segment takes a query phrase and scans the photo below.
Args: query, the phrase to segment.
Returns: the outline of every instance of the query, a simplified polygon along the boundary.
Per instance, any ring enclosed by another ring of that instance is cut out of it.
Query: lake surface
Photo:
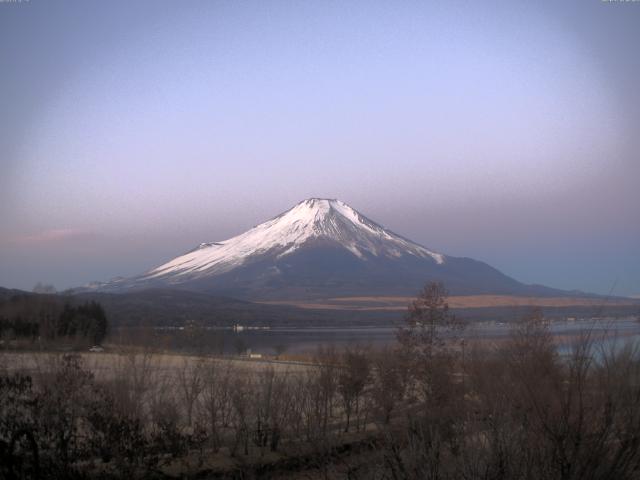
[[[377,348],[395,344],[397,328],[393,326],[377,327],[356,327],[338,328],[334,327],[288,328],[278,328],[254,330],[224,331],[224,350],[232,354],[235,349],[245,348],[250,349],[252,353],[273,354],[278,350],[288,353],[311,353],[320,346],[334,346],[339,349],[355,345],[369,346]],[[605,333],[607,334],[606,342],[611,343],[619,342],[621,344],[630,341],[640,340],[640,323],[634,318],[602,319],[567,322],[555,322],[550,325],[550,330],[558,342],[560,351],[567,351],[571,343],[582,333],[589,331],[600,341]],[[511,325],[495,323],[489,324],[475,324],[466,328],[459,336],[469,340],[497,340],[506,338],[512,331]]]

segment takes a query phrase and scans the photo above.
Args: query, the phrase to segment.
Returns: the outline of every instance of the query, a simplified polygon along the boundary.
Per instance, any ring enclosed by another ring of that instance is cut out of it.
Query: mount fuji
[[[522,284],[485,263],[468,258],[453,257],[436,252],[394,233],[368,218],[340,200],[332,199],[310,198],[299,203],[285,212],[237,236],[221,242],[202,243],[192,250],[138,276],[93,285],[90,289],[108,292],[121,292],[154,288],[171,288],[226,295],[254,300],[326,298],[338,296],[369,295],[413,295],[427,281],[442,281],[451,293],[456,295],[479,294],[555,295],[567,293],[542,286]]]

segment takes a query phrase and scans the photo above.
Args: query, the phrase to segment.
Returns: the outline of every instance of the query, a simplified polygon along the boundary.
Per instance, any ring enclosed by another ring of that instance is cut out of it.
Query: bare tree
[[[400,358],[407,362],[413,383],[418,390],[420,400],[427,402],[447,402],[446,393],[451,393],[451,383],[455,370],[459,334],[465,325],[450,312],[447,299],[448,293],[442,284],[437,282],[429,282],[409,306],[404,325],[398,329],[397,338],[400,345]]]
[[[355,410],[356,422],[356,431],[359,426],[358,422],[362,398],[365,388],[369,384],[371,367],[368,352],[357,347],[353,347],[346,349],[342,356],[342,364],[338,376],[338,392],[341,398],[346,418],[345,428],[345,432],[349,431],[351,417]]]
[[[204,388],[202,376],[203,370],[203,363],[201,359],[196,359],[188,357],[182,357],[182,364],[177,373],[177,377],[180,395],[186,410],[187,424],[190,428],[193,423],[193,411],[198,399]]]
[[[285,374],[277,373],[275,369],[269,368],[260,374],[255,386],[254,416],[255,426],[253,433],[255,443],[263,455],[265,447],[269,446],[271,451],[276,451],[283,433],[290,403],[288,383]]]
[[[231,394],[232,380],[236,373],[231,363],[227,363],[223,364],[217,361],[206,363],[203,373],[203,389],[201,397],[201,408],[204,414],[212,449],[217,452],[222,445],[224,429],[229,426],[230,418],[232,411]]]
[[[399,406],[405,397],[408,381],[407,364],[394,350],[388,349],[384,349],[375,356],[373,363],[373,379],[371,391],[371,397],[380,414],[383,424],[389,424],[392,414]]]
[[[337,387],[337,372],[338,356],[335,347],[331,346],[326,348],[320,347],[318,349],[315,360],[317,364],[316,389],[317,400],[319,404],[319,411],[321,419],[321,433],[324,438],[328,432],[327,428],[329,422],[333,415],[333,409]]]
[[[250,421],[251,423],[250,412],[251,404],[253,401],[252,394],[253,386],[247,378],[236,376],[231,383],[231,403],[233,407],[233,414],[230,422],[235,433],[233,443],[231,447],[231,455],[235,456],[239,447],[242,447],[245,455],[249,455]]]
[[[156,380],[158,370],[153,367],[154,355],[151,349],[145,348],[141,350],[124,351],[117,357],[117,364],[115,365],[116,377],[115,381],[121,384],[121,396],[120,401],[129,405],[132,410],[131,414],[135,417],[141,418],[144,416],[150,392]]]
[[[442,349],[446,343],[443,334],[450,334],[460,331],[465,325],[451,313],[447,301],[448,293],[441,282],[431,282],[426,284],[416,298],[409,305],[404,324],[398,329],[397,338],[403,348],[422,360],[430,357]]]

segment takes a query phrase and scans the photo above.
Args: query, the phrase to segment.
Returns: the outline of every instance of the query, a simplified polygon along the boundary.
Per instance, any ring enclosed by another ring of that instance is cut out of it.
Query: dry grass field
[[[253,375],[272,370],[280,374],[294,374],[307,371],[312,365],[299,361],[279,361],[268,359],[243,359],[231,357],[217,358],[206,356],[187,355],[176,353],[154,353],[142,351],[83,353],[78,354],[86,368],[92,372],[98,380],[109,380],[117,377],[122,374],[139,373],[153,379],[162,378],[169,381],[175,378],[187,368],[200,367],[217,367],[221,369],[232,369],[236,374],[245,375]],[[61,356],[62,352],[54,352],[0,351],[0,372],[5,373],[20,372],[32,374],[46,373]]]
[[[451,308],[519,307],[557,307],[588,306],[597,307],[605,304],[609,306],[625,306],[640,305],[640,301],[635,299],[617,298],[608,299],[583,297],[532,297],[501,295],[470,295],[466,296],[448,296],[448,303]],[[338,310],[391,311],[404,311],[413,298],[401,296],[362,296],[358,297],[336,297],[323,300],[306,301],[286,300],[267,301],[262,303],[274,305],[291,305],[303,308],[312,309]]]

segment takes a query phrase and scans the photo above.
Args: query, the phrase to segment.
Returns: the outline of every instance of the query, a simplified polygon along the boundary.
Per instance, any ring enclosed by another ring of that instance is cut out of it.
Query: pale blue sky
[[[559,2],[290,1],[286,2],[146,1],[33,1],[0,4],[0,286],[27,288],[42,280],[62,288],[146,270],[202,242],[229,238],[311,196],[337,197],[391,229],[442,253],[481,259],[522,281],[603,293],[640,294],[639,88],[640,2],[567,1]]]

